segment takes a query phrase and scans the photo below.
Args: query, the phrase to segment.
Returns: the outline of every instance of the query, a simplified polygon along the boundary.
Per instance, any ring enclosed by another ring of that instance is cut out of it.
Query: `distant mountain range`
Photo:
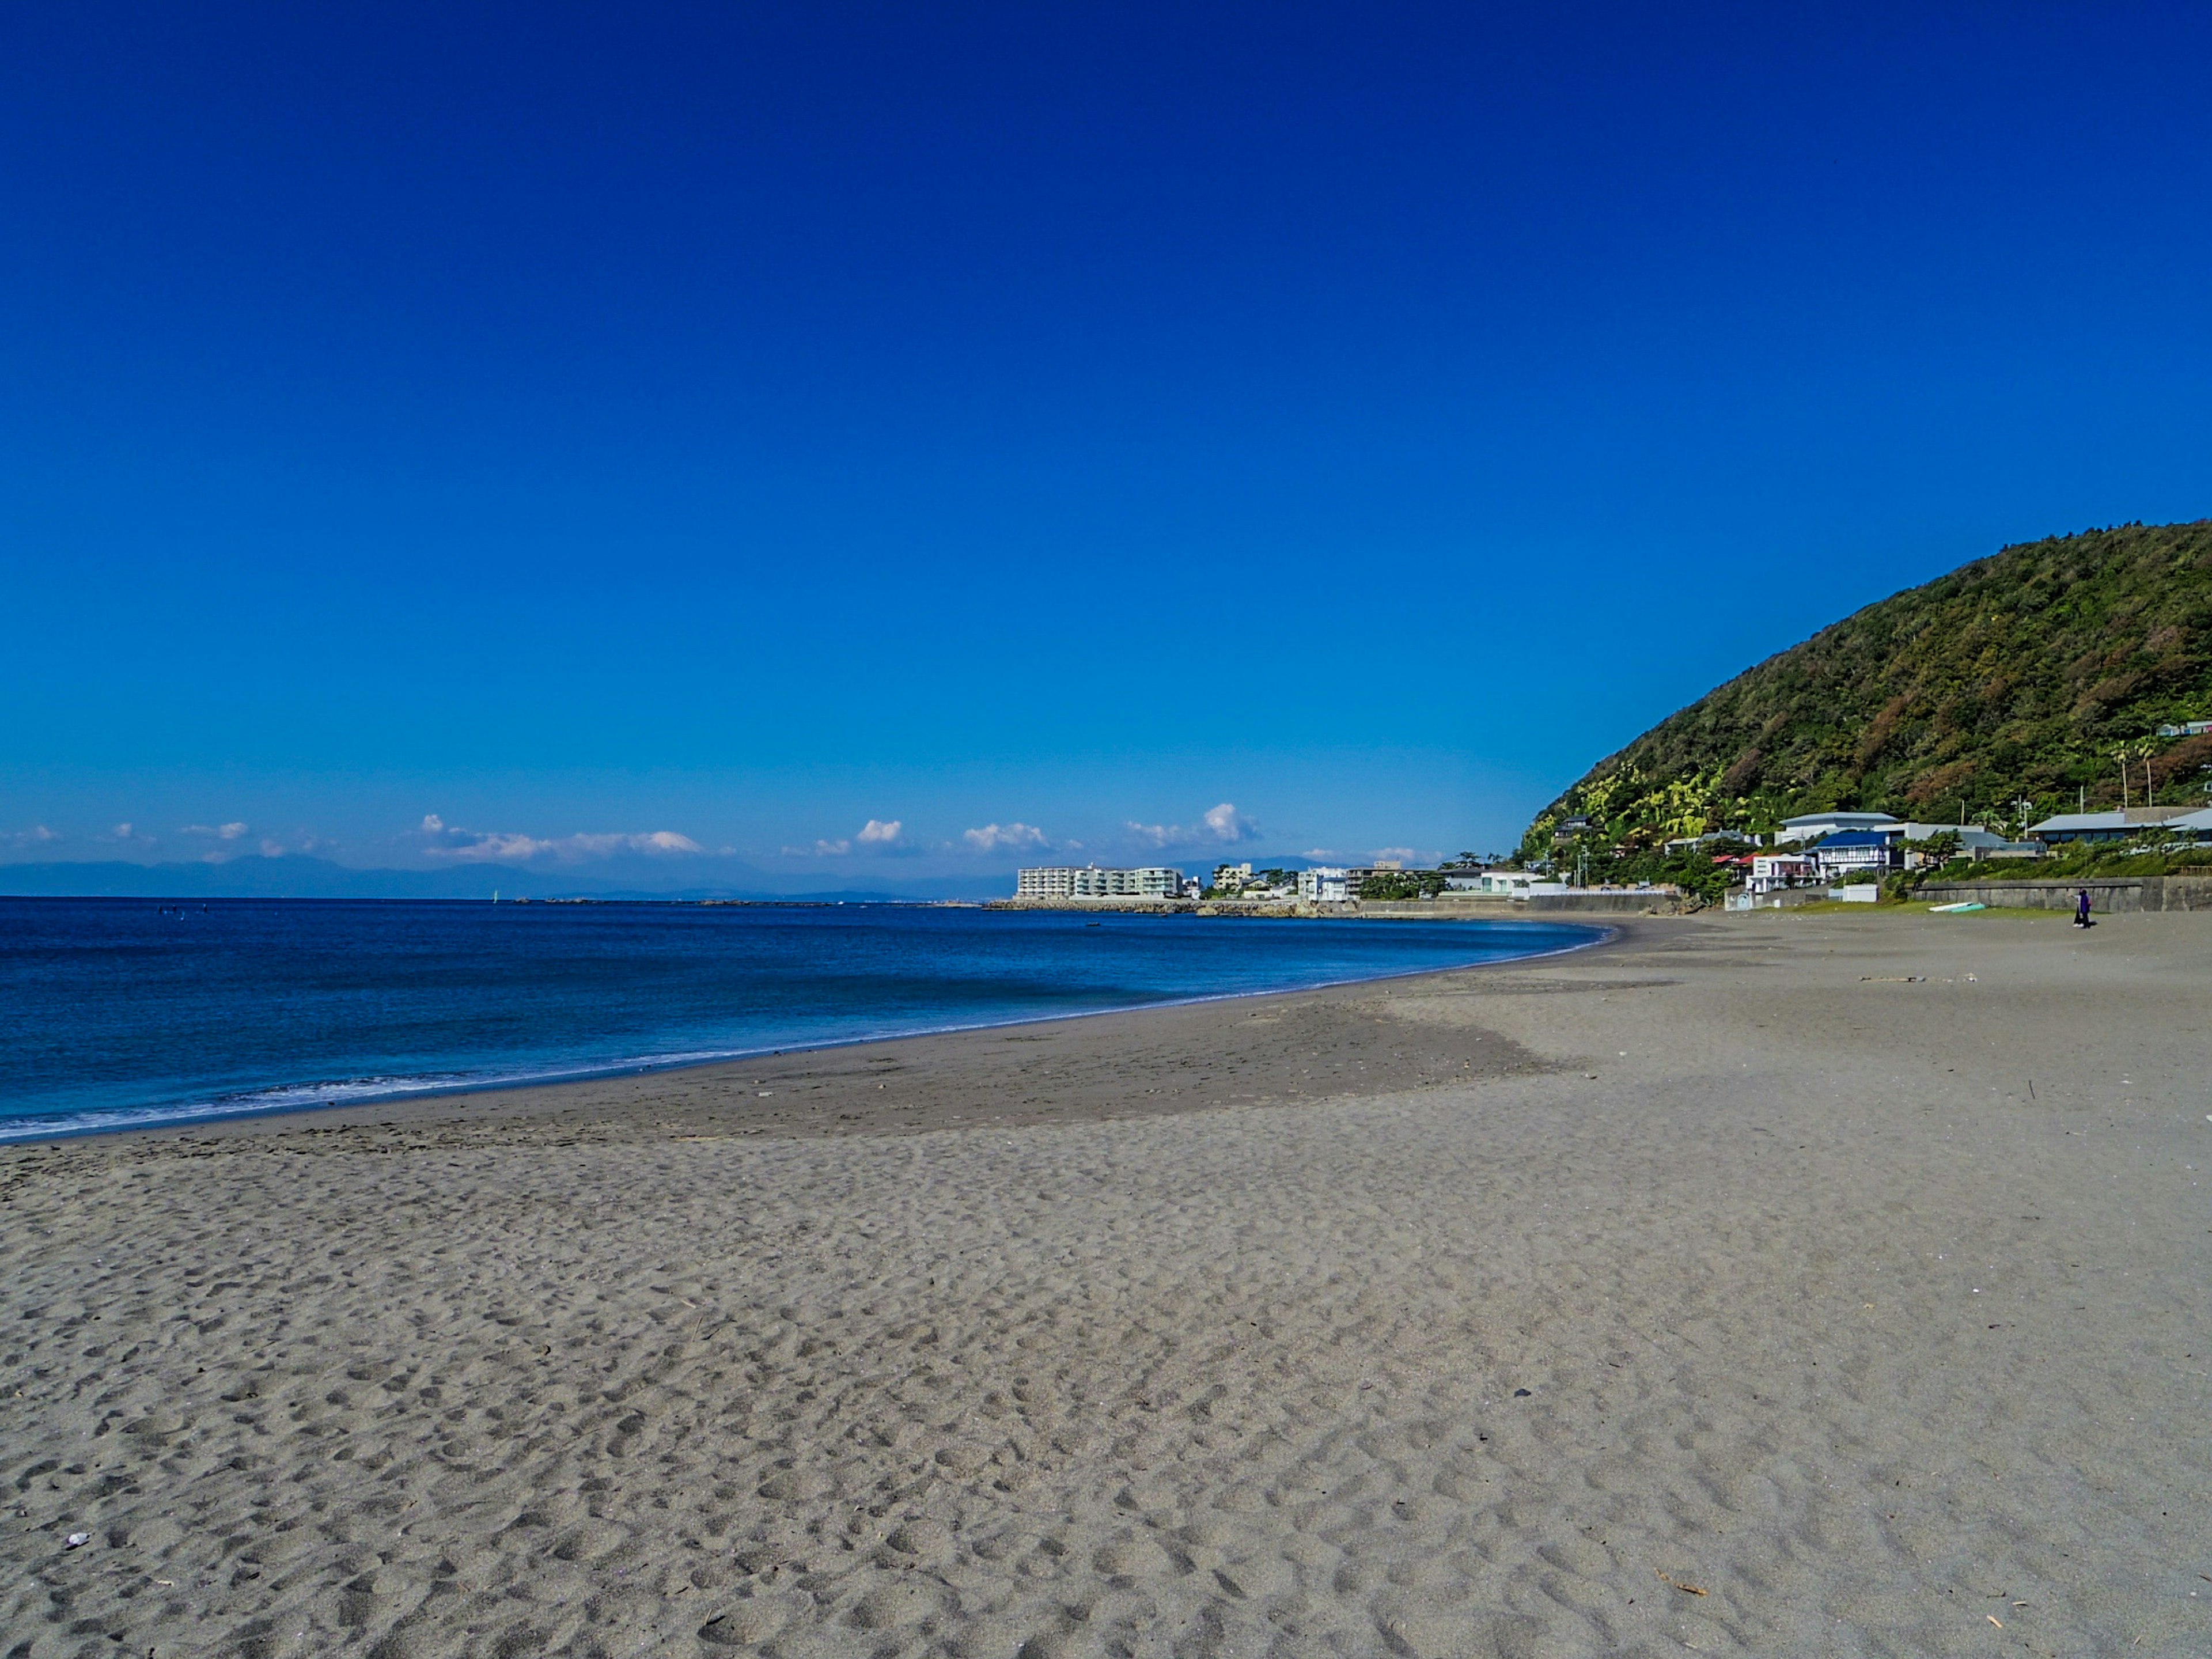
[[[1012,890],[1012,878],[986,876],[916,879],[886,887],[796,891],[719,885],[663,890],[574,872],[534,872],[496,863],[428,871],[355,868],[311,856],[141,865],[121,861],[21,863],[0,866],[0,896],[186,898],[235,897],[427,898],[552,897],[629,898],[669,900],[729,899],[867,902],[1000,896]]]
[[[1924,820],[2004,819],[2021,799],[2030,814],[2121,804],[2123,764],[2129,766],[2128,799],[2142,804],[2146,763],[2160,799],[2203,800],[2212,736],[2157,738],[2157,728],[2212,716],[2212,520],[2161,526],[2128,526],[2016,545],[1868,607],[1735,678],[1604,758],[1536,817],[1522,848],[1525,858],[1551,856],[1563,825],[1583,855],[1613,859],[1649,854],[1669,838],[1765,827],[1789,816],[1828,809],[1878,810]]]

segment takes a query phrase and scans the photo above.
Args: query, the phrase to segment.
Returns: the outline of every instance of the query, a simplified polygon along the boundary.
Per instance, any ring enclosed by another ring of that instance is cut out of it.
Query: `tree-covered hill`
[[[1664,841],[1717,830],[1765,830],[1785,817],[1830,808],[1878,810],[1928,820],[2005,823],[2075,806],[2084,789],[2091,808],[2120,805],[2123,757],[2129,765],[2128,800],[2142,805],[2146,764],[2159,800],[2203,802],[2212,738],[2156,739],[2158,726],[2212,717],[2212,520],[2167,526],[2129,526],[2017,545],[1869,606],[1731,680],[1601,762],[1535,819],[1522,848],[1528,860],[1553,856],[1561,826],[1589,818],[1571,842],[1595,876],[1649,863]]]

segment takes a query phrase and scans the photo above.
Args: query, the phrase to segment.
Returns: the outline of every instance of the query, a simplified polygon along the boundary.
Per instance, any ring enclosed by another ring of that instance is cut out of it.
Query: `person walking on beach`
[[[2094,925],[2091,919],[2092,899],[2087,889],[2077,890],[2076,904],[2076,912],[2074,921],[2075,927],[2086,928]]]

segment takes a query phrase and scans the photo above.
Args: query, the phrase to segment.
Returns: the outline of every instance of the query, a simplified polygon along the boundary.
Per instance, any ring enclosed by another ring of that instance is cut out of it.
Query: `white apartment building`
[[[1115,898],[1118,897],[1174,898],[1182,896],[1183,878],[1182,871],[1165,867],[1108,869],[1092,866],[1022,868],[1018,872],[1017,897],[1027,899]]]
[[[1301,901],[1311,903],[1344,902],[1349,901],[1348,872],[1346,868],[1316,866],[1299,872],[1297,880],[1297,896]]]

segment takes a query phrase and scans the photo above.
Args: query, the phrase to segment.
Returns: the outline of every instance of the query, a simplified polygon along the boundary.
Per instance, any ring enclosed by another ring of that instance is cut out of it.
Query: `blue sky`
[[[24,3],[0,20],[0,860],[290,856],[425,869],[492,859],[661,885],[993,885],[1020,858],[1171,860],[1503,848],[1559,787],[1677,705],[1860,605],[2013,541],[2105,523],[2212,514],[2212,115],[2201,92],[2212,13],[2198,7],[1840,8],[116,6]]]

